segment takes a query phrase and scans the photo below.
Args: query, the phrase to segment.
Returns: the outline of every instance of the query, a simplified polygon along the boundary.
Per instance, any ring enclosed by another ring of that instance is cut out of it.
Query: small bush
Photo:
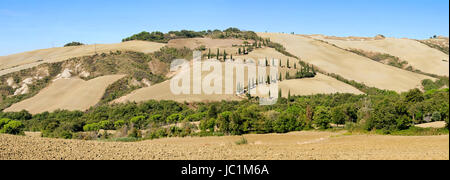
[[[116,129],[120,129],[121,128],[125,125],[125,121],[123,120],[119,120],[115,122],[114,121],[114,126]]]
[[[99,124],[97,123],[91,123],[93,124],[88,124],[83,127],[83,129],[85,132],[90,131],[99,131],[101,128]]]
[[[248,141],[245,137],[241,137],[241,139],[235,142],[237,146],[238,145],[243,145],[248,144]]]
[[[1,133],[13,134],[15,135],[20,134],[24,134],[23,130],[24,130],[25,127],[23,123],[19,121],[11,120],[6,125],[5,124],[1,130]]]
[[[7,118],[3,118],[1,119],[0,120],[0,129],[2,129],[4,125],[8,124],[8,123],[12,120]]]
[[[441,116],[440,112],[436,111],[437,112],[433,112],[431,119],[433,121],[440,121],[441,120]]]

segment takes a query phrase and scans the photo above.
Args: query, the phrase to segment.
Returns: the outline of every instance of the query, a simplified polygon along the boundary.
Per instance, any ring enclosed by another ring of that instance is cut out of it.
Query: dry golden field
[[[299,57],[304,61],[313,65],[328,73],[335,73],[349,80],[353,80],[374,87],[381,89],[393,90],[399,92],[403,92],[415,88],[420,88],[422,79],[433,79],[433,78],[404,70],[377,62],[333,46],[329,44],[310,38],[297,35],[274,33],[258,33],[258,35],[265,38],[269,38],[274,42],[280,43],[285,47],[287,51]]]
[[[449,70],[448,55],[436,49],[431,48],[426,45],[419,42],[415,40],[408,39],[388,38],[377,40],[352,41],[350,40],[340,40],[330,39],[326,37],[322,36],[312,36],[314,37],[328,42],[336,45],[343,48],[348,49],[359,49],[370,52],[376,52],[389,54],[398,57],[402,60],[407,61],[409,65],[422,71],[428,73],[440,75],[445,76],[449,76]]]
[[[367,159],[374,160],[403,159],[407,160],[412,159],[449,159],[449,136],[393,136],[371,135],[343,135],[343,132],[327,132],[305,131],[285,134],[245,135],[249,144],[241,145],[234,144],[242,137],[238,136],[169,138],[136,142],[109,142],[55,139],[0,134],[0,159],[80,159],[146,159],[153,160],[157,159],[170,160],[207,160],[211,159],[224,160],[277,160],[281,159],[296,160],[326,160],[349,159],[363,160]]]
[[[61,47],[37,50],[26,52],[5,56],[0,56],[0,76],[10,73],[34,67],[44,63],[50,63],[64,61],[71,58],[92,55],[96,53],[108,53],[111,51],[121,50],[122,51],[134,51],[146,53],[150,53],[158,50],[166,44],[143,41],[127,41],[127,42],[112,44],[105,44],[87,45],[79,46]]]
[[[42,90],[36,95],[31,98],[19,102],[4,110],[6,112],[15,112],[25,110],[33,114],[41,113],[47,111],[51,112],[58,109],[73,110],[81,110],[83,111],[98,103],[102,97],[106,89],[109,85],[125,76],[123,75],[109,75],[107,76],[103,76],[87,81],[78,78],[60,79],[53,82],[47,87]]]

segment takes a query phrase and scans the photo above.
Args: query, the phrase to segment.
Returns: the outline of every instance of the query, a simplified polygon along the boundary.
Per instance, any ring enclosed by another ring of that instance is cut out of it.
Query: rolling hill
[[[77,46],[61,47],[37,50],[26,52],[5,56],[0,56],[0,76],[25,69],[31,68],[43,63],[48,63],[64,61],[70,58],[77,57],[92,55],[96,53],[108,53],[111,51],[133,51],[147,53],[153,52],[158,50],[165,45],[161,43],[150,42],[144,41],[128,41],[123,43],[111,44],[105,44],[89,45]]]
[[[42,90],[35,96],[15,104],[3,111],[8,112],[12,112],[26,110],[33,114],[41,113],[47,111],[51,112],[58,109],[73,110],[79,110],[83,111],[98,103],[100,99],[103,95],[107,86],[124,77],[123,75],[110,75],[100,77],[87,81],[77,78],[59,79],[50,84],[51,85]]]
[[[329,44],[305,37],[296,35],[275,33],[259,33],[259,36],[266,38],[270,38],[270,40],[281,44],[285,47],[287,51],[299,57],[304,61],[318,67],[323,71],[340,75],[347,79],[356,81],[374,87],[381,89],[393,90],[398,92],[402,92],[421,87],[421,81],[425,79],[433,79],[433,78],[423,75],[411,72],[377,62],[372,60],[341,49]]]
[[[374,52],[384,53],[392,55],[398,57],[402,60],[406,61],[414,68],[424,72],[438,75],[447,76],[449,75],[449,70],[448,55],[436,49],[431,48],[426,45],[419,42],[415,40],[407,39],[387,38],[375,40],[341,40],[328,38],[325,36],[311,36],[328,42],[338,46],[345,49],[361,49],[365,51]]]

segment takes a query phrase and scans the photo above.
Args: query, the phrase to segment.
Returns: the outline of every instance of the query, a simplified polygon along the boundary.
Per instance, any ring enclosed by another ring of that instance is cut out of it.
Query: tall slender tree
[[[282,92],[281,89],[279,89],[278,93],[278,97],[280,100],[282,96]]]
[[[288,94],[288,98],[290,101],[291,97],[291,93],[289,88]]]
[[[209,59],[211,59],[211,49],[209,47],[208,58]]]
[[[218,48],[217,50],[217,52],[216,56],[217,60],[219,60],[219,56],[220,52]]]

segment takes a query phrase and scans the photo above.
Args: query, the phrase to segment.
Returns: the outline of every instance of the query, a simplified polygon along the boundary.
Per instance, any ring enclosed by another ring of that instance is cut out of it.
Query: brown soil
[[[300,160],[307,159],[432,159],[449,159],[449,136],[392,136],[370,135],[358,135],[344,136],[340,133],[307,131],[284,134],[250,135],[244,135],[249,144],[236,146],[235,142],[239,140],[241,136],[170,138],[137,142],[108,142],[54,139],[8,135],[0,134],[0,159],[129,159],[144,159],[197,160],[208,159],[231,160],[247,160],[296,159]]]

